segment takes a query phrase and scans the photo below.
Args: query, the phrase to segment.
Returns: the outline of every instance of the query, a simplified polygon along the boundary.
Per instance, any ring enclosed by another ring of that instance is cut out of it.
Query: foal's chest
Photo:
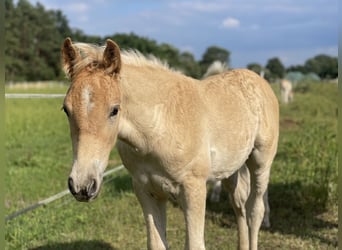
[[[168,198],[175,199],[178,195],[180,187],[180,184],[171,177],[167,172],[163,166],[153,157],[140,155],[139,151],[136,150],[128,145],[124,143],[118,143],[118,147],[123,163],[133,177],[133,181],[136,182],[142,188],[156,198]]]

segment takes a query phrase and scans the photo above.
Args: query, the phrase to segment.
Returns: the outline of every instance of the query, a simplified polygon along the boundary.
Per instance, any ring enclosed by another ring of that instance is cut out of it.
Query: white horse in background
[[[282,79],[280,83],[281,101],[286,104],[293,101],[293,95],[292,84],[289,80],[283,79]]]
[[[207,77],[222,73],[225,71],[227,71],[229,68],[227,64],[218,60],[216,60],[209,66],[206,72],[203,76],[203,78],[207,78]]]
[[[239,180],[240,184],[238,185],[240,189],[240,194],[244,194],[243,195],[242,199],[246,201],[249,195],[250,191],[250,176],[249,171],[245,163],[242,168],[235,173],[231,178],[235,178],[234,179],[233,183],[235,183]],[[203,78],[207,78],[207,77],[219,74],[229,70],[227,64],[220,61],[216,60],[209,66],[206,72],[203,76]],[[220,180],[211,179],[208,181],[212,186],[209,198],[211,202],[219,202],[222,189],[222,181]],[[263,199],[265,208],[264,217],[262,223],[262,227],[267,228],[271,226],[269,217],[270,209],[268,199],[268,190],[266,190]],[[231,194],[232,186],[226,185],[228,193]],[[234,198],[230,195],[230,199]]]

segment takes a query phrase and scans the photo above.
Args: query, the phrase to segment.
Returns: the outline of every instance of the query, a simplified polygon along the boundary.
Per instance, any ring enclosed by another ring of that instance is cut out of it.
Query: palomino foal
[[[205,79],[200,82],[171,70],[155,59],[150,61],[137,52],[121,52],[118,46],[109,39],[104,48],[81,43],[74,44],[68,37],[62,47],[63,68],[72,82],[65,98],[63,107],[68,117],[72,141],[74,162],[68,181],[70,191],[78,201],[90,201],[98,195],[110,152],[116,142],[123,163],[132,176],[135,193],[142,207],[147,227],[147,244],[149,249],[167,249],[166,230],[166,203],[169,197],[177,200],[184,211],[186,226],[186,249],[196,250],[205,249],[204,238],[204,228],[206,193],[206,183],[209,178],[223,179],[228,183],[233,201],[239,229],[239,249],[257,249],[258,234],[264,211],[263,196],[268,184],[271,164],[276,153],[278,137],[278,102],[269,84],[253,72],[246,70],[235,70]],[[246,163],[250,173],[250,192],[247,199],[241,199],[246,191],[239,175],[232,175]]]

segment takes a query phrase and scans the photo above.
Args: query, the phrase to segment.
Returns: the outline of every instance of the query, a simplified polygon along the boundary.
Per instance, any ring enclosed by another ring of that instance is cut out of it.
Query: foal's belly
[[[246,161],[253,148],[253,143],[249,143],[239,149],[229,150],[225,148],[210,147],[210,162],[211,164],[209,174],[209,179],[215,179],[219,180],[227,178],[236,172]]]
[[[158,173],[154,173],[144,172],[138,175],[134,176],[136,180],[140,181],[139,182],[139,185],[156,198],[163,199],[170,199],[176,201],[179,193],[180,188],[180,184],[176,182],[170,178],[164,175]]]
[[[145,166],[138,164],[134,167],[136,168],[131,173],[134,180],[135,184],[139,188],[143,189],[153,197],[159,199],[170,199],[176,202],[180,189],[180,184],[163,172],[158,170],[156,172],[155,169],[161,167],[153,166],[153,164],[149,164],[149,166]],[[144,169],[141,171],[136,169]]]

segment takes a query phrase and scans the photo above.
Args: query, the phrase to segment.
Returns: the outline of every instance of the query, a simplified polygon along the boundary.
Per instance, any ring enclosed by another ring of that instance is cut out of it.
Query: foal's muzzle
[[[76,186],[72,177],[69,177],[68,180],[68,186],[71,193],[78,201],[86,202],[92,200],[96,198],[98,194],[99,184],[97,180],[93,178],[94,179],[89,179],[87,184],[81,187]]]

